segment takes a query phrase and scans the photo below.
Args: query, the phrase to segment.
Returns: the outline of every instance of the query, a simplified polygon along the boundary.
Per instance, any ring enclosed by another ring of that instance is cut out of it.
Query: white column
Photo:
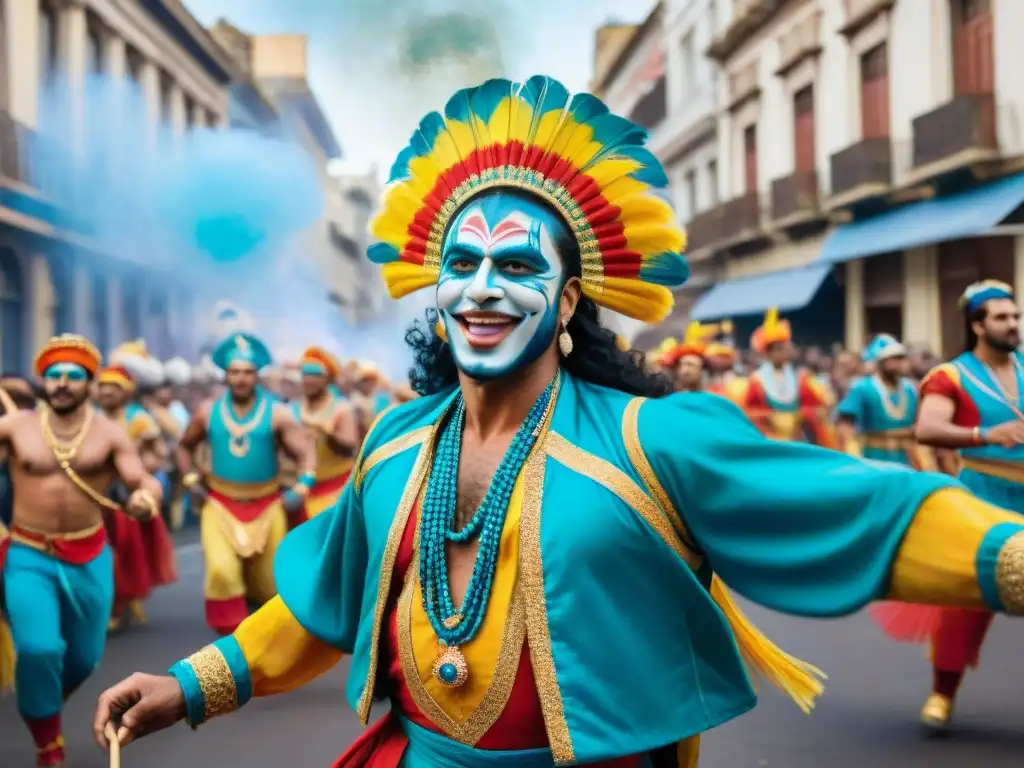
[[[121,78],[125,76],[127,72],[127,54],[125,41],[113,33],[107,37],[105,44],[103,53],[104,65],[104,72],[112,78]]]
[[[40,254],[32,254],[28,260],[27,296],[31,307],[30,319],[31,323],[30,337],[32,342],[31,353],[43,347],[54,334],[55,326],[54,310],[56,300],[49,267],[45,257]]]
[[[110,275],[107,280],[108,324],[108,341],[111,351],[125,340],[125,333],[123,317],[122,294],[121,280],[118,276]]]
[[[942,345],[941,322],[941,312],[939,292],[937,251],[934,247],[926,246],[905,251],[903,255],[904,263],[904,289],[903,318],[904,340],[909,343],[925,345],[935,353],[940,355]]]
[[[187,122],[185,96],[184,92],[179,84],[174,82],[170,94],[170,123],[172,134],[177,140],[185,135],[187,131]]]
[[[33,129],[37,128],[40,79],[39,24],[39,8],[37,3],[26,0],[3,0],[8,61],[17,65],[13,70],[16,76],[7,73],[9,80],[9,111],[14,119]]]
[[[91,274],[84,268],[76,264],[73,268],[72,289],[72,295],[70,299],[72,303],[72,332],[80,333],[88,336],[93,342],[99,330],[92,326],[92,317]]]
[[[73,129],[72,133],[75,151],[81,152],[85,149],[85,85],[87,65],[87,25],[85,8],[77,1],[61,9],[59,13],[61,52],[68,88],[70,117],[73,122]]]
[[[863,260],[854,260],[845,263],[845,278],[844,282],[845,296],[845,347],[850,350],[856,351],[864,348],[865,338],[865,322],[863,276]]]
[[[1019,297],[1024,296],[1024,235],[1017,235],[1014,239],[1014,288],[1015,294]]]
[[[147,61],[143,64],[140,76],[140,82],[146,105],[147,133],[154,149],[157,145],[161,124],[161,107],[160,76],[159,69],[153,61]]]

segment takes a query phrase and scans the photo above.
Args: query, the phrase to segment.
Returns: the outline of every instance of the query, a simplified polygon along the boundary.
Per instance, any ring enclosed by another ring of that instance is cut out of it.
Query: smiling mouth
[[[492,348],[501,344],[522,320],[522,318],[491,312],[469,312],[455,316],[469,345],[474,348],[481,349]]]

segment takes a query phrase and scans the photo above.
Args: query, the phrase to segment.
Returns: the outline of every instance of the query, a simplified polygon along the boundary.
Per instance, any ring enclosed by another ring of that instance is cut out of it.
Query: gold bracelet
[[[191,489],[200,483],[202,480],[201,474],[195,471],[191,471],[184,475],[181,481],[181,486],[187,490]]]

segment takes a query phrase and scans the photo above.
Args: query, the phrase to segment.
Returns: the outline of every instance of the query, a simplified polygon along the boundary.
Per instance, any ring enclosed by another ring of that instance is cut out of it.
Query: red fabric
[[[528,646],[525,642],[513,688],[504,710],[495,723],[475,746],[487,750],[522,750],[549,747],[542,711],[530,661]],[[382,653],[386,655],[382,664],[388,688],[397,708],[405,718],[426,729],[436,732],[442,732],[417,707],[405,682],[398,653],[397,618],[396,604],[413,554],[413,544],[419,512],[417,505],[413,510],[403,535],[392,576],[386,625],[387,632]],[[593,768],[637,768],[639,757],[628,757],[592,764]],[[335,768],[356,768],[361,765],[376,768],[392,768],[398,763],[354,762],[338,762]],[[395,744],[385,740],[383,744]]]
[[[64,758],[64,750],[61,729],[61,713],[38,720],[25,718],[25,722],[32,735],[37,751],[37,766],[59,766],[63,764]]]
[[[262,498],[250,500],[239,500],[228,497],[214,490],[209,490],[209,496],[223,506],[240,522],[247,523],[255,520],[273,503],[281,498],[283,492],[277,491]]]
[[[310,497],[317,497],[328,494],[338,492],[346,485],[351,473],[351,469],[335,478],[316,482],[310,490]]]
[[[178,577],[173,543],[165,521],[158,515],[150,520],[139,523],[149,574],[149,580],[152,587],[168,585],[174,583]]]
[[[932,661],[936,669],[952,672],[962,672],[968,668],[977,666],[983,642],[993,617],[991,612],[954,608],[945,608],[933,641]]]
[[[953,416],[953,423],[964,428],[972,428],[981,426],[981,417],[979,409],[970,396],[959,383],[959,373],[952,365],[947,363],[939,366],[928,373],[920,384],[920,395],[922,400],[929,395],[941,396],[953,401],[955,408]]]
[[[398,768],[408,742],[407,738],[400,728],[395,714],[389,711],[385,716],[365,730],[361,735],[337,761],[333,764],[332,768]]]
[[[869,606],[868,612],[887,636],[899,642],[922,643],[932,639],[940,626],[944,609],[940,607],[887,601],[882,601]]]
[[[232,634],[248,616],[248,607],[245,597],[241,596],[221,600],[205,599],[205,611],[207,623],[213,630],[224,636]]]
[[[126,606],[131,600],[144,600],[151,592],[151,577],[147,551],[141,523],[119,510],[105,513],[107,530],[114,552],[115,606]]]
[[[0,575],[3,572],[7,553],[10,543],[10,537],[6,535],[0,538]]]
[[[99,527],[94,533],[81,538],[71,539],[52,538],[14,526],[12,530],[17,536],[44,546],[46,550],[59,560],[66,563],[76,565],[83,565],[89,563],[101,553],[107,542],[107,535],[103,527]]]

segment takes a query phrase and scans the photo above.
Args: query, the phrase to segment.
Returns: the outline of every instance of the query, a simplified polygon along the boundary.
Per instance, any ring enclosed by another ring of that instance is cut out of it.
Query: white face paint
[[[443,247],[436,301],[458,368],[477,381],[497,378],[536,360],[550,345],[559,326],[559,302],[566,272],[553,239],[554,227],[565,226],[542,206],[517,197],[495,194],[468,205],[452,222]]]

